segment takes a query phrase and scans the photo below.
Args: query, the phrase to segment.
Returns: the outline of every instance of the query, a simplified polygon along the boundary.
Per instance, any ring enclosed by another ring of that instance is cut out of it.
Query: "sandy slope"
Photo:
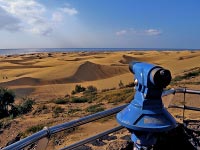
[[[143,61],[152,63],[160,65],[165,67],[171,70],[173,76],[183,73],[183,72],[196,67],[200,67],[200,51],[193,52],[189,51],[174,52],[168,51],[161,52],[155,51],[130,51],[128,52],[98,52],[61,53],[46,53],[36,54],[18,55],[6,57],[1,56],[0,61],[0,86],[5,86],[16,90],[17,94],[30,95],[30,96],[43,97],[47,99],[50,97],[58,96],[62,96],[66,94],[71,92],[76,84],[81,84],[84,86],[93,85],[100,89],[110,88],[117,87],[120,80],[122,80],[125,84],[132,82],[133,78],[132,74],[128,70],[128,63],[131,61]],[[33,90],[27,90],[27,94],[20,89],[28,88]]]

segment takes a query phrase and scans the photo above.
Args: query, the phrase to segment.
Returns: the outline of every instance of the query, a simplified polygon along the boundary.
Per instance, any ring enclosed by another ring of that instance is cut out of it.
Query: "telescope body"
[[[134,98],[129,105],[117,114],[116,118],[119,124],[125,127],[132,133],[131,138],[133,142],[140,146],[140,145],[144,146],[148,146],[152,145],[156,143],[156,133],[168,131],[176,127],[176,121],[172,116],[164,107],[161,97],[164,88],[170,83],[171,79],[171,75],[170,71],[158,66],[151,64],[139,62],[130,63],[129,69],[134,75],[134,80],[136,92]]]

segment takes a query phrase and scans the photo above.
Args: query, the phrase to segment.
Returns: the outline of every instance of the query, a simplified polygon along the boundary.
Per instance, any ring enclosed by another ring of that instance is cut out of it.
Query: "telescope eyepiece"
[[[154,68],[156,69],[152,70],[151,75],[151,79],[153,79],[153,84],[157,87],[161,88],[165,88],[166,86],[170,84],[172,78],[171,75],[170,71],[162,68]]]

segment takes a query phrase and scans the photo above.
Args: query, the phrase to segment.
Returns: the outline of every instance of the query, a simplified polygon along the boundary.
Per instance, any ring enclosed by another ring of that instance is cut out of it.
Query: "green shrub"
[[[196,70],[195,70],[191,72],[187,73],[185,73],[185,74],[181,76],[177,76],[173,79],[171,83],[173,84],[173,83],[184,80],[184,79],[188,79],[192,77],[195,77],[200,75],[200,69]]]
[[[20,113],[18,109],[18,106],[14,106],[12,105],[10,110],[9,111],[10,118],[12,119],[19,115]]]
[[[69,99],[63,98],[57,98],[59,99],[55,99],[53,102],[56,104],[65,104],[69,102]]]
[[[124,84],[120,79],[119,85],[118,83],[119,88],[124,88]]]
[[[40,124],[38,125],[32,126],[27,129],[26,132],[27,134],[31,133],[32,134],[37,132],[43,129],[44,127],[44,125]]]
[[[109,88],[107,89],[102,89],[101,92],[105,92],[109,91],[116,90],[116,88]]]
[[[23,98],[23,103],[16,108],[18,108],[19,114],[25,114],[31,111],[33,107],[33,104],[35,104],[35,101],[31,98]]]
[[[23,102],[19,105],[11,105],[11,109],[9,110],[9,114],[11,118],[13,118],[19,115],[25,114],[31,111],[33,107],[31,106],[36,103],[35,102],[33,99],[29,98],[23,98]]]
[[[86,108],[86,111],[92,113],[96,113],[102,111],[106,110],[104,109],[106,108],[102,107],[102,104],[95,104],[97,105],[92,105]]]
[[[73,95],[77,93],[73,90],[71,93]]]
[[[134,87],[135,86],[134,82],[132,82],[128,84],[124,87]]]
[[[73,97],[71,100],[72,103],[83,103],[88,102],[88,99],[84,97]]]
[[[69,109],[68,114],[72,114],[77,112],[82,111],[81,109],[77,108],[73,109]]]
[[[7,117],[9,114],[8,106],[12,106],[12,103],[13,105],[15,99],[15,95],[14,92],[6,88],[2,87],[0,87],[0,118]]]
[[[88,92],[92,93],[93,92],[97,92],[97,88],[94,86],[91,85],[87,87],[86,92]]]
[[[40,113],[45,114],[49,112],[49,111],[46,105],[39,105],[33,113],[33,115],[38,114],[42,114]]]
[[[78,93],[82,92],[86,90],[86,88],[81,86],[82,85],[76,85],[75,88],[76,89],[71,92],[72,95]]]
[[[106,100],[109,103],[111,103],[115,105],[120,103],[122,102],[126,102],[127,100],[129,101],[132,96],[133,98],[134,93],[134,89],[132,88],[122,88],[124,89],[119,89],[114,91],[110,91],[104,92],[104,93],[100,100],[102,101]]]
[[[53,113],[56,114],[64,112],[64,108],[58,106],[53,109]]]

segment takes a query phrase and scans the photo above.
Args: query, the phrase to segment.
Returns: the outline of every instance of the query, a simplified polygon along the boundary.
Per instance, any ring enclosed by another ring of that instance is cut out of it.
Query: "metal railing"
[[[127,104],[117,107],[104,111],[93,114],[76,120],[57,125],[52,127],[46,128],[36,133],[17,142],[1,149],[2,150],[19,150],[24,149],[33,144],[36,148],[34,149],[39,150],[45,150],[51,136],[62,131],[72,128],[91,122],[105,117],[110,116],[117,113],[127,106],[129,104]],[[78,142],[76,143],[63,148],[60,150],[72,149],[85,144],[89,142],[119,130],[123,128],[122,126],[119,126],[112,129],[105,131],[94,136]],[[167,90],[163,92],[162,96],[166,96],[172,94],[180,93],[184,93],[184,103],[185,101],[185,94],[187,93],[192,94],[196,94],[200,95],[200,91],[183,88],[178,88],[180,89],[173,89]],[[189,110],[200,111],[200,108],[187,106],[186,107],[185,102],[183,106],[171,105],[169,105],[169,108],[179,108],[185,110]],[[183,120],[184,118],[184,112],[183,114]]]
[[[56,133],[61,132],[61,131],[76,127],[93,121],[109,116],[117,113],[127,106],[129,104],[127,104],[117,107],[104,111],[87,116],[73,121],[57,125],[49,128],[45,128],[42,130],[34,134],[19,141],[4,148],[1,150],[20,150],[46,137],[49,139],[49,137]],[[47,143],[45,142],[44,144],[48,144],[48,140]],[[40,149],[39,147],[38,149]]]

